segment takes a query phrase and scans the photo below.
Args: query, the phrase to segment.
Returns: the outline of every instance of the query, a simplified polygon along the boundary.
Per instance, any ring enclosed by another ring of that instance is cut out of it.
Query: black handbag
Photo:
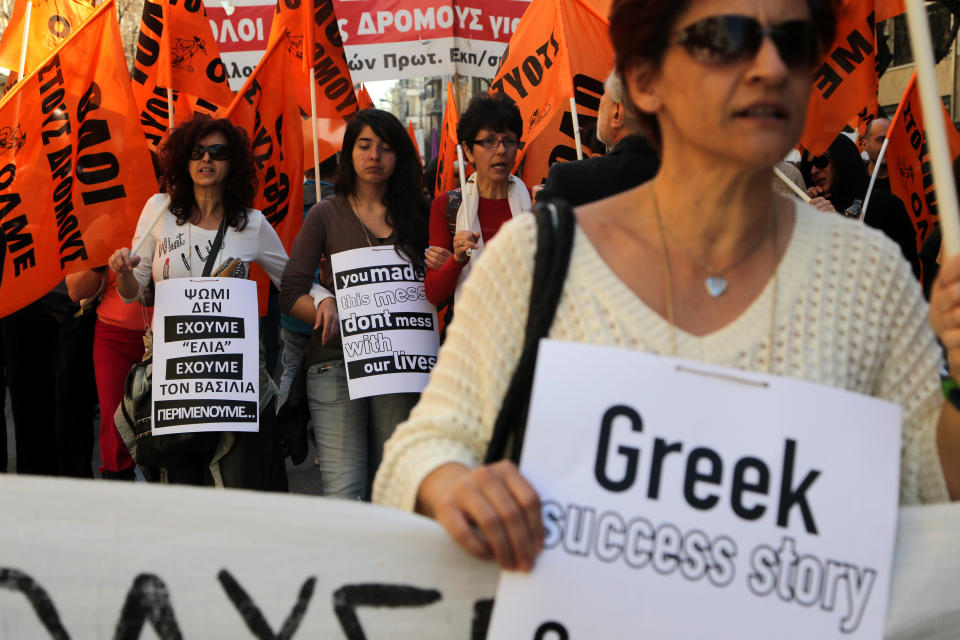
[[[148,468],[161,468],[181,466],[208,459],[216,447],[221,436],[221,432],[206,432],[153,435],[152,430],[152,355],[132,367],[125,382],[124,396],[114,415],[115,425],[136,464]],[[216,257],[219,253],[226,227],[226,217],[223,218],[204,266],[202,277],[210,277]]]
[[[509,457],[514,463],[519,463],[524,437],[534,372],[540,340],[547,335],[552,325],[566,278],[572,249],[575,224],[575,218],[571,207],[560,198],[537,203],[534,208],[537,221],[537,246],[525,336],[521,355],[504,398],[486,454],[485,465]]]

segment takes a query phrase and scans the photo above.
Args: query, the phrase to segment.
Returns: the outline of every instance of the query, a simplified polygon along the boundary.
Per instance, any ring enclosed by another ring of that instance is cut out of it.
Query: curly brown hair
[[[190,155],[193,147],[203,138],[212,133],[220,133],[225,137],[231,154],[228,174],[222,185],[222,194],[224,213],[228,225],[241,232],[248,223],[247,211],[252,205],[258,182],[250,141],[245,131],[235,126],[228,119],[214,119],[205,114],[198,114],[193,119],[174,128],[170,133],[161,150],[160,162],[163,174],[162,182],[164,189],[171,197],[170,211],[176,216],[178,225],[186,224],[192,216],[196,203],[193,182],[189,172]]]

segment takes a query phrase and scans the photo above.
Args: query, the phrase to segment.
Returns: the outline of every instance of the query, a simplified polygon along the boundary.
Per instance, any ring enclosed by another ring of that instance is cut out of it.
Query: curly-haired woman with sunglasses
[[[496,234],[505,222],[530,208],[531,202],[526,185],[512,174],[523,130],[523,120],[517,105],[505,95],[474,97],[461,117],[457,129],[457,136],[465,155],[475,171],[461,188],[440,194],[433,202],[430,214],[430,245],[426,254],[428,269],[425,282],[426,295],[433,304],[441,306],[449,302],[484,247]]]
[[[315,205],[309,211],[294,244],[280,290],[280,309],[315,328],[305,354],[307,396],[316,439],[317,463],[320,468],[323,496],[360,500],[368,496],[368,486],[381,457],[384,442],[415,404],[420,394],[397,393],[354,399],[349,397],[336,298],[328,298],[317,304],[309,293],[317,269],[326,288],[334,288],[328,257],[334,254],[360,248],[390,247],[412,264],[416,272],[423,274],[427,234],[426,206],[421,189],[422,173],[416,151],[403,125],[389,112],[368,108],[357,113],[346,128],[335,184],[336,195]]]
[[[136,256],[127,248],[118,249],[107,262],[116,275],[117,290],[125,301],[137,300],[152,281],[201,276],[209,258],[213,263],[212,274],[247,278],[251,261],[259,264],[278,287],[287,259],[287,255],[274,229],[260,211],[251,208],[257,181],[250,142],[246,133],[227,120],[199,116],[172,130],[162,149],[162,180],[166,193],[152,196],[144,205],[131,246],[136,246],[143,235],[148,237]],[[259,432],[229,434],[227,439],[232,441],[231,453],[206,467],[190,465],[168,469],[166,476],[171,482],[194,484],[213,484],[247,488],[273,489],[286,487],[286,475],[274,441],[272,413],[273,386],[261,375],[260,393],[261,423]],[[222,237],[217,253],[210,255],[218,234]],[[162,208],[169,195],[169,204]]]
[[[620,71],[650,139],[661,150],[661,169],[652,182],[578,209],[569,269],[549,337],[560,340],[609,345],[796,378],[882,398],[901,406],[903,418],[900,499],[905,504],[960,497],[960,411],[943,405],[938,374],[941,356],[920,289],[897,247],[877,231],[774,194],[772,168],[793,147],[802,132],[815,70],[835,34],[835,17],[827,0],[614,0],[610,31]],[[523,339],[537,237],[534,217],[523,216],[505,225],[461,291],[457,315],[420,404],[388,444],[373,494],[376,501],[434,516],[462,546],[477,556],[495,558],[506,568],[530,569],[544,539],[538,494],[510,462],[480,466]],[[931,317],[942,338],[960,333],[957,322],[939,311]],[[960,300],[960,283],[950,294]]]

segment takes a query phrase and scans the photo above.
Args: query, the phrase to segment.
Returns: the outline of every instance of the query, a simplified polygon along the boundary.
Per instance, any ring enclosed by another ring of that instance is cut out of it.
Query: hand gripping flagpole
[[[931,158],[940,224],[945,252],[948,256],[957,253],[960,248],[960,219],[956,189],[942,109],[936,78],[932,43],[926,10],[922,0],[906,0],[907,16],[911,45],[916,61],[918,83],[926,132],[926,140]]]

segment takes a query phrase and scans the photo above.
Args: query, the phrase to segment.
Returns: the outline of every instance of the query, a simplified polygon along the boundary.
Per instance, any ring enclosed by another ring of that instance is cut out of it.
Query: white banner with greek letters
[[[256,282],[234,278],[178,278],[156,282],[155,311],[153,329],[153,435],[209,431],[257,431],[259,415],[259,338]]]
[[[388,638],[392,640],[483,640],[487,629],[498,572],[493,564],[472,559],[433,521],[406,513],[349,501],[246,491],[62,479],[0,474],[0,508],[5,524],[0,529],[0,635],[4,638],[230,639],[257,638]],[[960,528],[960,504],[901,508],[893,586],[886,636],[890,640],[955,640],[960,626],[960,555],[956,548],[956,533]],[[687,617],[705,615],[698,600],[685,601]],[[562,578],[587,593],[579,571]],[[645,637],[682,638],[680,632],[664,636],[643,632]],[[771,638],[759,631],[742,638]],[[604,638],[599,632],[576,637]],[[840,637],[837,632],[814,637]]]
[[[491,625],[491,638],[609,638],[643,636],[658,638],[881,638],[887,609],[896,526],[901,423],[899,407],[876,399],[788,378],[744,372],[615,348],[545,341],[541,345],[520,468],[544,501],[545,549],[531,574],[503,574]]]
[[[430,372],[435,364],[439,343],[436,308],[427,301],[422,277],[417,276],[411,264],[399,256],[392,246],[366,247],[333,254],[331,258],[340,322],[340,329],[350,399],[393,393],[418,393],[427,385]]]

